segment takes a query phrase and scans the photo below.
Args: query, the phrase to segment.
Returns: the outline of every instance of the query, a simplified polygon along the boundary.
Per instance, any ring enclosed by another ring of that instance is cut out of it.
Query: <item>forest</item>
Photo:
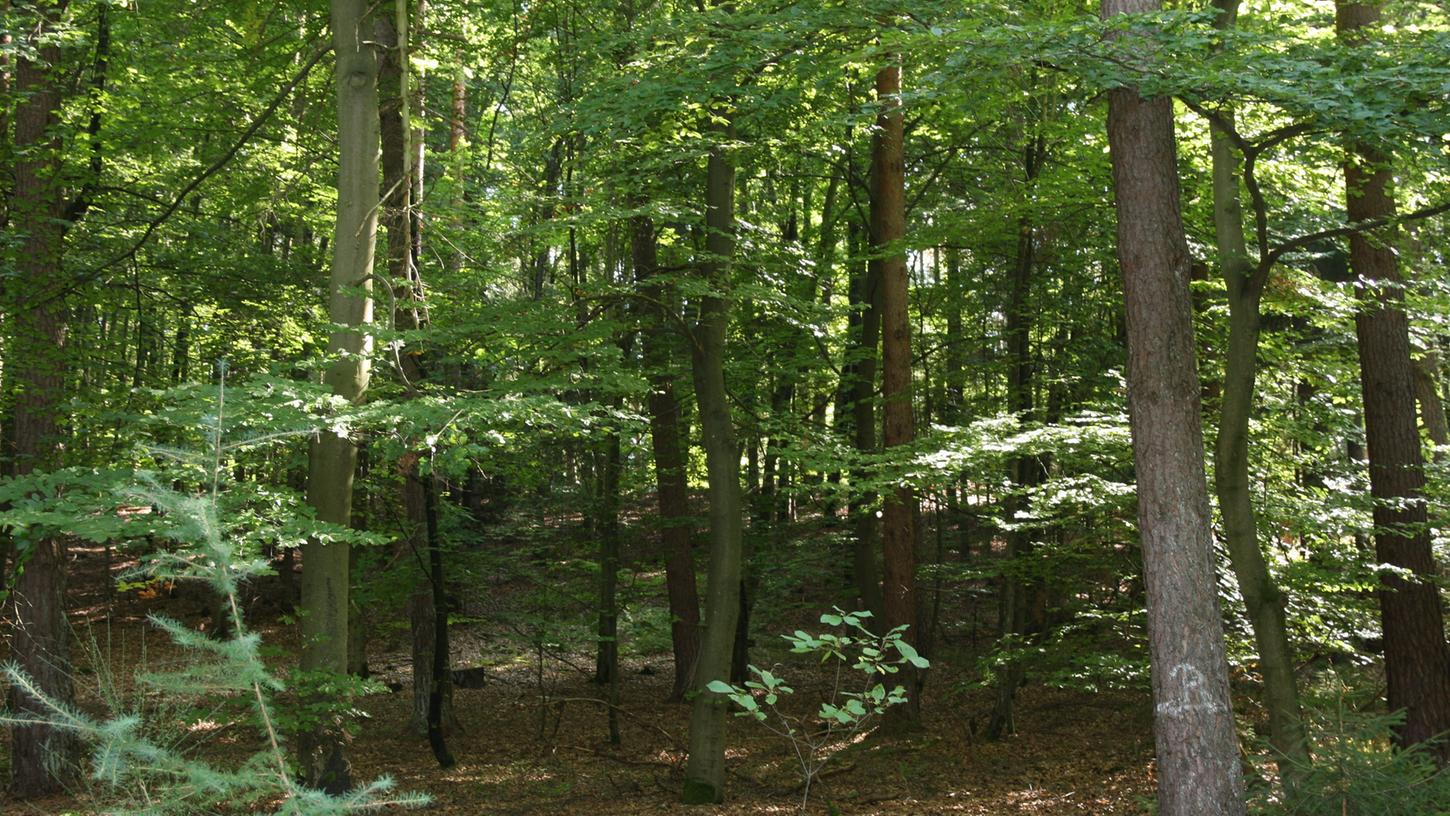
[[[1444,615],[1450,536],[1450,4],[1440,0],[278,0],[0,0],[0,559],[1,811],[18,814],[704,814],[1450,815],[1450,648]]]

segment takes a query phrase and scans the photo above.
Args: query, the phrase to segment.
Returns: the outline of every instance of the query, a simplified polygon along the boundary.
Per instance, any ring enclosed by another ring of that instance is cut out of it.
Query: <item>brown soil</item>
[[[476,623],[456,628],[455,666],[484,666],[485,685],[454,692],[460,728],[448,739],[458,766],[440,771],[423,738],[408,732],[407,654],[403,648],[374,648],[369,658],[380,679],[403,687],[401,691],[370,696],[360,703],[368,715],[350,753],[357,780],[391,776],[400,790],[429,793],[435,814],[590,814],[594,816],[661,813],[742,814],[799,812],[800,779],[791,745],[745,718],[731,721],[729,799],[721,806],[686,808],[678,804],[689,707],[663,703],[670,686],[668,654],[629,659],[622,672],[619,747],[607,744],[607,691],[589,682],[590,655],[545,656],[543,666]],[[849,745],[841,743],[812,789],[809,814],[1142,814],[1151,792],[1151,717],[1146,694],[1064,692],[1030,684],[1020,692],[1016,735],[995,743],[976,737],[991,707],[988,691],[962,687],[966,674],[944,659],[933,669],[923,701],[922,729],[896,737],[873,732]],[[184,658],[143,620],[146,613],[160,611],[204,627],[205,601],[186,594],[149,591],[120,593],[107,614],[101,551],[80,550],[75,565],[76,624],[83,640],[93,638],[118,677],[143,662],[154,669]],[[757,660],[781,660],[780,671],[796,686],[795,711],[805,711],[829,691],[829,679],[812,677],[812,666],[783,654],[757,654]],[[28,802],[0,800],[10,814],[100,813],[84,790],[75,796]],[[220,757],[255,749],[239,728],[205,736]],[[273,619],[260,624],[267,641],[286,650],[293,632]],[[78,685],[94,687],[94,669],[78,658]]]

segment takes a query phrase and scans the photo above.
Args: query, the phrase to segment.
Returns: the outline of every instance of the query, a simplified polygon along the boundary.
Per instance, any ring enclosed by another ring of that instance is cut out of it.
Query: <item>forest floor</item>
[[[667,702],[672,665],[668,653],[629,656],[622,664],[619,711],[620,745],[608,743],[606,689],[591,682],[592,654],[521,654],[517,643],[476,622],[453,627],[455,667],[480,666],[485,683],[454,691],[458,726],[448,740],[458,765],[440,771],[425,741],[407,728],[411,706],[406,645],[375,642],[368,658],[377,678],[400,690],[366,696],[358,706],[368,714],[349,754],[357,781],[391,776],[400,790],[428,793],[435,802],[425,813],[469,815],[476,814],[740,814],[800,812],[800,777],[792,745],[746,718],[730,722],[728,797],[724,805],[694,808],[679,805],[689,706]],[[840,743],[813,788],[807,812],[904,816],[919,814],[1135,814],[1147,812],[1153,789],[1151,715],[1147,693],[1066,691],[1029,684],[1019,692],[1014,735],[991,743],[979,735],[991,708],[991,690],[970,685],[971,673],[943,658],[932,667],[923,697],[921,729],[889,737],[878,730],[848,745]],[[71,596],[82,600],[73,618],[81,636],[117,678],[141,665],[158,669],[186,658],[144,619],[157,611],[203,626],[205,605],[193,595],[133,591],[117,595],[107,615],[100,551],[78,551]],[[801,713],[830,692],[831,678],[813,674],[813,666],[767,644],[762,633],[755,662],[776,665],[797,690],[791,701]],[[84,789],[71,796],[28,802],[0,801],[8,814],[78,814],[100,812]],[[194,735],[216,755],[240,757],[257,748],[241,727]],[[271,614],[254,621],[283,664],[295,643],[295,631]],[[83,648],[77,660],[83,707],[96,708],[95,678],[106,676],[105,667],[91,666]]]

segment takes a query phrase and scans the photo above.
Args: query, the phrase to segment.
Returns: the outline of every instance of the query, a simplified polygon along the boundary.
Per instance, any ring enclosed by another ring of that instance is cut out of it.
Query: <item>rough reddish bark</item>
[[[881,106],[873,146],[871,181],[871,234],[873,252],[886,252],[880,258],[882,306],[883,447],[889,448],[910,443],[914,437],[911,378],[910,323],[908,313],[908,280],[905,250],[897,245],[905,235],[904,190],[904,126],[900,102],[901,70],[898,64],[879,69],[876,78],[876,97]],[[915,545],[913,530],[913,497],[911,489],[900,486],[884,501],[882,531],[884,561],[883,574],[884,611],[887,628],[908,624],[907,640],[916,642]]]
[[[1396,742],[1406,747],[1450,731],[1450,648],[1445,639],[1442,603],[1433,580],[1436,572],[1423,488],[1425,483],[1423,453],[1416,421],[1414,378],[1400,272],[1394,248],[1394,229],[1385,229],[1370,234],[1356,233],[1350,237],[1350,268],[1362,284],[1363,305],[1355,319],[1375,529],[1375,559],[1416,576],[1409,580],[1401,573],[1383,575],[1379,595],[1384,641],[1388,703],[1391,710],[1404,710],[1406,720],[1396,731]],[[1395,209],[1387,158],[1365,144],[1356,144],[1345,164],[1347,214],[1350,222],[1393,216]],[[1358,30],[1378,23],[1378,6],[1341,2],[1336,4],[1336,25],[1340,38],[1353,43],[1360,38]],[[1435,752],[1441,765],[1450,760],[1450,747],[1441,742]]]
[[[15,78],[16,106],[14,115],[16,156],[15,183],[9,205],[10,224],[24,236],[16,256],[17,278],[10,301],[15,335],[6,359],[11,391],[16,395],[13,412],[14,472],[21,475],[59,465],[60,415],[66,368],[62,357],[68,317],[55,285],[61,280],[65,229],[63,192],[60,186],[61,145],[56,127],[62,96],[50,67],[61,63],[60,49],[53,44],[39,47],[38,60],[17,58]],[[61,537],[29,537],[17,559],[24,565],[14,587],[14,625],[10,654],[49,699],[65,704],[72,703],[73,689],[70,675],[69,630],[65,612],[65,542]],[[66,733],[40,724],[11,729],[11,785],[17,796],[36,796],[60,789],[74,774],[75,741]],[[48,711],[30,696],[13,689],[11,704],[21,717],[31,712],[42,718]]]
[[[1135,88],[1123,87],[1109,93],[1108,131],[1118,220],[1117,240],[1126,309],[1129,407],[1136,473],[1151,655],[1160,814],[1167,816],[1239,815],[1245,811],[1213,561],[1211,521],[1205,472],[1200,400],[1189,286],[1190,258],[1181,219],[1171,99],[1143,99]],[[1103,0],[1103,16],[1156,11],[1162,6],[1158,0]]]

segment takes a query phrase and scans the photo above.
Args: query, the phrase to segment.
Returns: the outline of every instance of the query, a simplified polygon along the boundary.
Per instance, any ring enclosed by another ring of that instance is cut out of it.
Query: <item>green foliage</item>
[[[357,701],[366,695],[379,693],[388,690],[381,682],[352,675],[318,671],[309,673],[294,669],[287,673],[284,692],[278,696],[274,725],[280,733],[295,737],[314,732],[323,727],[331,727],[340,722],[349,736],[357,736],[366,713],[357,707]]]
[[[1386,713],[1374,710],[1378,701],[1363,691],[1369,678],[1362,671],[1353,676],[1332,672],[1308,698],[1305,712],[1315,756],[1313,765],[1303,769],[1298,793],[1292,802],[1281,801],[1269,785],[1251,791],[1252,811],[1269,816],[1442,816],[1450,812],[1450,771],[1437,767],[1429,743],[1420,743],[1403,750],[1392,745],[1392,731],[1404,720],[1404,712]],[[1260,746],[1259,756],[1273,756],[1266,746]]]
[[[877,636],[864,623],[872,616],[869,611],[845,612],[837,608],[835,613],[822,614],[819,621],[833,629],[815,636],[802,630],[783,636],[791,645],[791,653],[813,655],[834,671],[833,685],[812,718],[787,712],[781,700],[796,691],[772,672],[752,665],[748,669],[755,678],[739,686],[713,679],[705,690],[726,696],[741,709],[736,716],[749,716],[789,742],[794,750],[803,782],[802,810],[808,805],[811,785],[832,755],[831,747],[847,741],[890,708],[907,702],[905,687],[898,685],[888,688],[885,679],[907,665],[922,671],[930,665],[903,637],[907,627],[902,625]],[[843,677],[844,668],[860,674],[858,690],[849,690],[850,676]]]
[[[259,635],[249,630],[237,607],[240,583],[268,571],[267,562],[247,555],[245,546],[230,534],[228,521],[223,517],[225,429],[221,386],[210,430],[211,449],[193,461],[212,462],[206,473],[211,488],[190,494],[165,487],[154,474],[138,474],[135,481],[112,491],[111,504],[122,501],[155,509],[151,532],[168,540],[173,546],[147,553],[138,574],[149,578],[202,582],[219,596],[228,612],[230,635],[218,641],[174,620],[154,615],[149,620],[189,656],[184,666],[170,671],[137,673],[138,684],[171,700],[191,700],[191,714],[169,723],[173,728],[193,717],[204,699],[215,716],[234,716],[252,730],[260,747],[232,767],[220,767],[197,754],[182,741],[147,722],[147,711],[141,706],[113,712],[111,719],[99,720],[66,703],[47,698],[14,663],[2,667],[10,684],[47,706],[46,724],[74,732],[92,745],[90,774],[110,812],[160,815],[229,812],[238,807],[263,807],[287,816],[331,816],[376,810],[392,805],[421,806],[427,797],[391,794],[392,783],[386,777],[340,797],[301,787],[294,779],[284,749],[275,700],[287,686],[265,665]],[[36,519],[29,510],[4,515],[4,524],[22,530],[59,521],[53,514]],[[25,722],[6,712],[0,722],[12,726]],[[31,493],[38,505],[57,494]]]

